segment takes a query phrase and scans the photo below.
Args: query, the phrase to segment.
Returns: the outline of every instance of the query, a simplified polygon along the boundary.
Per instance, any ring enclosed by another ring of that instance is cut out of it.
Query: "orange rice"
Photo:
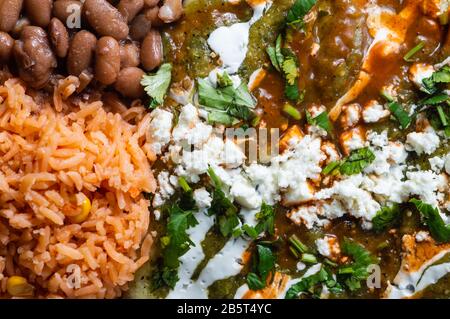
[[[13,275],[23,276],[36,288],[33,297],[112,298],[120,296],[134,276],[135,271],[148,260],[153,238],[148,233],[150,218],[148,209],[149,201],[144,198],[143,192],[154,192],[156,185],[150,166],[155,157],[151,152],[148,128],[151,118],[142,106],[136,106],[118,113],[107,112],[108,106],[99,101],[87,103],[66,100],[75,90],[78,84],[75,78],[71,77],[60,81],[51,105],[42,98],[26,95],[24,84],[16,79],[9,79],[0,89],[0,296],[6,297],[6,280]],[[80,200],[88,196],[92,205],[88,218],[78,223],[70,220],[80,213]]]

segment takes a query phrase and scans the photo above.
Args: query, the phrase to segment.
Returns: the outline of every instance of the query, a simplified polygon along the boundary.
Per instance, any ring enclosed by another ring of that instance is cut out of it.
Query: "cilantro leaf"
[[[353,259],[352,263],[342,266],[338,270],[338,276],[343,278],[346,286],[352,291],[359,290],[361,287],[360,281],[367,279],[369,274],[367,269],[369,265],[378,263],[378,260],[374,257],[361,245],[345,237],[341,247],[344,254],[349,256]]]
[[[313,292],[313,288],[318,285],[327,282],[328,280],[332,280],[331,274],[322,267],[318,272],[312,275],[303,278],[298,282],[290,287],[286,293],[285,299],[294,299],[298,297],[301,293],[308,292]]]
[[[276,259],[270,248],[260,244],[256,244],[256,251],[253,255],[252,262],[252,271],[247,276],[247,283],[250,289],[255,290],[263,289],[266,285],[267,280],[269,276],[275,268],[275,263]]]
[[[439,86],[442,84],[446,83],[450,83],[450,66],[446,65],[439,70],[434,72],[431,77],[424,79],[423,82],[424,88],[422,89],[425,93],[429,94],[433,94],[437,92],[439,90]]]
[[[298,82],[299,81],[295,80],[293,85],[286,83],[285,88],[285,95],[289,100],[293,101],[297,101],[301,100],[302,96],[302,95],[298,87]]]
[[[400,208],[398,204],[394,204],[390,207],[386,206],[382,207],[376,214],[372,221],[374,231],[379,232],[383,231],[392,227],[398,222],[401,215]]]
[[[317,126],[323,129],[329,133],[331,132],[332,127],[331,122],[330,122],[328,117],[328,113],[325,111],[321,113],[317,116],[313,118],[312,118],[310,113],[306,110],[306,117],[308,124]]]
[[[286,21],[289,24],[303,24],[303,19],[306,14],[310,11],[315,4],[317,0],[296,0],[294,4],[290,9],[287,16]]]
[[[359,174],[375,160],[375,156],[371,150],[367,147],[352,151],[350,155],[341,163],[339,169],[341,174],[346,175],[350,175]]]
[[[389,109],[400,124],[401,129],[406,129],[410,125],[412,120],[408,113],[407,113],[399,103],[395,102],[390,102],[388,106]]]
[[[222,81],[224,86],[213,87],[207,79],[198,79],[198,89],[199,103],[209,111],[208,116],[208,121],[211,123],[219,123],[228,125],[232,125],[236,119],[248,121],[252,115],[251,109],[253,109],[256,105],[256,101],[249,91],[246,84],[243,81],[236,89],[232,85],[228,85],[231,78],[224,72],[220,81]]]
[[[294,85],[296,80],[298,77],[297,63],[296,62],[293,58],[289,57],[290,58],[285,59],[282,65],[282,69],[285,75],[287,83],[290,85]]]
[[[233,84],[233,82],[231,78],[226,71],[222,73],[217,73],[217,85],[220,87],[225,87],[232,86]]]
[[[441,242],[450,242],[450,225],[446,224],[445,223],[439,213],[439,209],[432,206],[417,199],[411,199],[410,202],[414,204],[421,215],[425,223],[428,227],[432,236],[436,241]]]
[[[213,182],[214,188],[212,195],[212,199],[211,206],[208,210],[209,215],[213,215],[214,214],[218,216],[217,221],[218,219],[219,229],[223,237],[227,237],[232,235],[233,231],[240,223],[239,219],[237,215],[238,209],[225,194],[222,188],[223,186],[221,181],[212,168],[208,168],[208,174]]]
[[[225,94],[220,90],[213,87],[208,80],[204,79],[198,79],[198,95],[200,104],[208,107],[221,110],[225,110],[232,104],[233,100],[232,96]]]
[[[146,92],[152,99],[150,106],[150,108],[154,108],[163,104],[165,96],[169,87],[171,80],[171,74],[172,66],[169,62],[161,65],[157,72],[153,74],[144,75],[141,80],[141,84]]]

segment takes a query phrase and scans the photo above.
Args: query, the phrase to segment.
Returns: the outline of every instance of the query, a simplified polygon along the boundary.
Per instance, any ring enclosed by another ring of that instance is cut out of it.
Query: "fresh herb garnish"
[[[142,76],[141,84],[146,92],[152,99],[149,108],[156,108],[164,103],[164,99],[170,84],[171,80],[171,74],[172,66],[169,62],[161,65],[157,72],[154,74],[150,74]]]
[[[329,120],[328,113],[325,111],[313,118],[312,117],[309,111],[306,111],[306,115],[307,123],[311,125],[317,126],[323,129],[327,132],[330,133],[332,128],[331,122]]]
[[[347,286],[350,291],[354,291],[361,288],[361,281],[366,279],[369,275],[368,268],[369,265],[378,263],[378,260],[374,257],[361,245],[345,237],[341,246],[343,254],[350,256],[354,262],[352,262],[339,268],[337,273],[338,275],[338,281],[343,283]]]
[[[359,174],[375,160],[375,156],[373,152],[367,147],[363,148],[352,151],[350,155],[342,160],[329,163],[321,172],[326,175],[331,174],[333,175],[338,172],[343,175],[350,175]]]
[[[211,85],[208,79],[198,79],[198,89],[199,103],[209,112],[208,117],[208,121],[211,123],[218,123],[227,125],[231,125],[236,121],[242,120],[247,121],[252,117],[252,110],[256,105],[255,99],[248,90],[247,85],[243,82],[236,88],[233,87],[233,83],[228,74],[225,72],[218,76],[217,88]]]
[[[441,84],[443,84],[450,83],[450,66],[446,65],[440,69],[432,74],[432,76],[423,80],[423,86],[422,90],[426,93],[429,94],[433,94],[437,92],[440,88]]]
[[[300,111],[293,106],[289,103],[285,103],[282,110],[284,113],[288,115],[295,120],[299,120],[301,119],[301,115]]]
[[[251,290],[259,290],[265,288],[269,277],[273,272],[275,268],[275,263],[276,259],[271,249],[267,246],[260,244],[256,244],[256,252],[252,256],[252,265],[251,272],[247,276],[247,284]]]
[[[433,238],[439,242],[450,242],[450,224],[445,224],[445,223],[439,213],[439,210],[431,205],[427,204],[420,200],[416,199],[411,199],[410,202],[414,204],[421,215],[425,224],[427,225]]]
[[[421,42],[409,51],[407,52],[403,58],[406,62],[413,62],[413,60],[411,58],[423,48],[425,44],[425,42],[421,41],[423,42]]]
[[[275,47],[268,47],[266,51],[270,59],[272,64],[276,70],[282,74],[286,81],[285,90],[285,94],[287,98],[293,101],[299,101],[301,98],[301,94],[298,88],[298,76],[299,78],[298,65],[297,60],[295,55],[290,49],[282,47],[283,38],[280,33],[277,38],[275,43]]]
[[[372,221],[374,231],[381,232],[392,227],[398,223],[400,218],[401,214],[400,208],[398,204],[395,203],[391,206],[385,206],[380,209],[376,214]]]
[[[400,125],[401,128],[404,129],[408,128],[411,123],[412,119],[409,115],[398,102],[390,102],[388,106],[389,109],[394,116],[398,121]]]
[[[232,235],[235,228],[241,223],[237,214],[238,210],[236,206],[232,202],[229,198],[227,198],[223,190],[223,186],[222,182],[218,176],[217,176],[212,168],[208,168],[208,173],[214,185],[214,189],[212,195],[212,199],[211,206],[208,210],[209,215],[216,215],[219,227],[221,234],[225,237]]]
[[[303,27],[304,23],[304,19],[305,15],[309,12],[316,3],[316,0],[296,0],[295,2],[288,12],[288,14],[286,20],[287,24],[291,26],[297,26],[301,28]]]
[[[242,226],[242,232],[255,240],[261,233],[266,233],[272,236],[275,234],[275,229],[274,224],[275,220],[275,212],[273,207],[263,202],[260,212],[255,215],[257,221],[258,221],[257,225],[253,227],[247,224]],[[239,235],[241,234],[236,234]]]
[[[312,275],[303,278],[298,282],[289,288],[286,294],[285,299],[293,299],[298,298],[301,293],[309,293],[314,294],[318,286],[322,286],[324,283],[329,290],[329,291],[334,293],[338,293],[342,292],[342,287],[333,277],[330,271],[323,267],[319,271]]]
[[[163,257],[163,265],[161,277],[162,281],[169,287],[173,288],[178,280],[177,272],[180,263],[179,258],[187,252],[194,244],[186,233],[187,229],[198,224],[198,223],[194,216],[192,211],[185,211],[176,204],[173,204],[168,210],[167,234],[161,238],[161,243],[163,251],[162,255]]]

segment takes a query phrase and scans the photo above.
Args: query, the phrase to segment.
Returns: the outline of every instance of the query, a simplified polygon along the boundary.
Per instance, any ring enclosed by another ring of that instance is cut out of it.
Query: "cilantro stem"
[[[187,182],[184,177],[179,177],[178,182],[181,188],[182,188],[184,192],[190,192],[192,190],[188,183]]]
[[[439,105],[436,107],[439,115],[439,117],[443,126],[445,127],[448,126],[448,123],[446,115],[441,105]]]
[[[298,252],[301,253],[305,253],[308,251],[308,247],[300,241],[296,235],[294,233],[289,239],[289,241],[294,249]]]
[[[317,263],[317,259],[313,254],[305,253],[304,253],[301,258],[301,261],[307,263],[314,264],[312,263]]]
[[[414,60],[410,59],[424,47],[425,43],[423,41],[421,42],[409,51],[406,54],[403,58],[406,62],[411,62]]]
[[[301,119],[301,115],[300,111],[295,108],[295,107],[288,103],[286,103],[283,107],[282,111],[291,117],[296,120],[300,120]]]

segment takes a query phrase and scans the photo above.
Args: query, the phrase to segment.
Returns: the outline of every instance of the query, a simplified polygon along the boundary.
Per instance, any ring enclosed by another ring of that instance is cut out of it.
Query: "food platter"
[[[119,0],[0,0],[0,298],[266,299],[448,298],[450,271],[450,31],[448,25],[450,6],[449,0]]]

